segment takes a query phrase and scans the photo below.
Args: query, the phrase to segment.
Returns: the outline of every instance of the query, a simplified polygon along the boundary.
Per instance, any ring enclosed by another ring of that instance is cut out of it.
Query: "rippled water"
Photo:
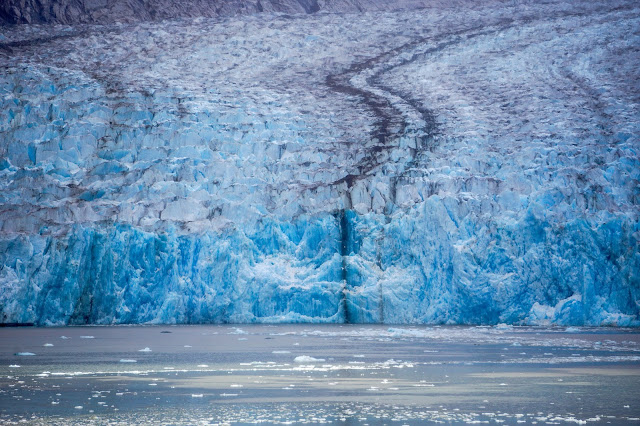
[[[320,423],[376,425],[399,424],[503,422],[507,424],[631,423],[640,421],[640,332],[628,329],[490,327],[326,326],[294,325],[226,326],[143,326],[0,329],[0,423],[95,424],[164,423],[177,424],[243,424],[260,423],[291,424]]]

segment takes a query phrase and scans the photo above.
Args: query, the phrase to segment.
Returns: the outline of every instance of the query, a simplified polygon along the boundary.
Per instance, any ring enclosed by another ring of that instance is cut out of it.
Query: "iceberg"
[[[153,21],[144,10],[118,20],[112,6],[59,15],[11,15],[18,24],[0,27],[0,323],[68,324],[323,323],[582,325],[640,326],[640,117],[638,95],[640,5],[630,0],[579,2],[556,0],[542,4],[511,2],[349,2],[264,2],[262,12],[240,0],[218,12],[185,8]]]

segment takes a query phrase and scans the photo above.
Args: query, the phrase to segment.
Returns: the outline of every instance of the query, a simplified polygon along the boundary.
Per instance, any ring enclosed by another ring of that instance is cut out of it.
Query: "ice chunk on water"
[[[307,363],[324,362],[325,360],[326,359],[315,358],[310,356],[304,355],[296,357],[295,356],[294,362],[299,363]]]

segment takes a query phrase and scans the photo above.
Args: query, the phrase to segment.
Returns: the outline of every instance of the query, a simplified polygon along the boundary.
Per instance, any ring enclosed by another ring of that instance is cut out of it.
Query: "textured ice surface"
[[[85,25],[26,25],[0,28],[0,309],[2,322],[69,323],[339,322],[640,325],[639,183],[640,7],[633,1],[557,2],[471,2],[413,10],[382,11],[375,1],[358,13],[264,14],[222,18],[190,18],[131,24]]]

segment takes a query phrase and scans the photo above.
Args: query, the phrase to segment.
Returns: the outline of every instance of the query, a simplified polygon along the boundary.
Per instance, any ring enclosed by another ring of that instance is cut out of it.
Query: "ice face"
[[[121,25],[3,27],[1,35],[0,182],[0,304],[1,322],[75,323],[337,322],[640,325],[639,165],[638,5],[628,2],[559,2],[540,4],[470,2],[419,10],[305,15],[263,14],[221,19],[199,18]]]

